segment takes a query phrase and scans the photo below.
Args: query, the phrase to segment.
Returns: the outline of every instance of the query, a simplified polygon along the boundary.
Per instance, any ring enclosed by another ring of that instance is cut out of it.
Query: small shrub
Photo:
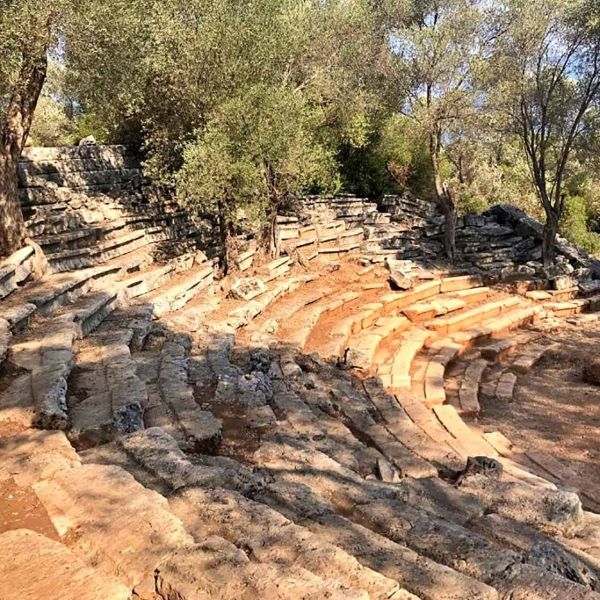
[[[600,234],[589,230],[589,220],[587,204],[584,198],[580,196],[571,196],[567,198],[565,205],[565,210],[561,224],[561,234],[572,242],[588,252],[595,255],[600,254]]]

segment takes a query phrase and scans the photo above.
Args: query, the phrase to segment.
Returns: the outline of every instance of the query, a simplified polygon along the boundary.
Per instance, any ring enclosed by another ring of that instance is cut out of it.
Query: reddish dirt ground
[[[557,351],[546,357],[526,375],[519,375],[514,401],[508,404],[483,399],[479,423],[488,431],[499,430],[515,444],[526,450],[535,450],[554,456],[583,477],[595,482],[600,481],[600,387],[583,381],[582,372],[586,357],[597,357],[600,352],[600,320],[576,326],[566,324],[559,332],[548,335],[549,340],[560,344]]]
[[[19,487],[11,477],[0,481],[0,533],[23,528],[32,530],[58,541],[59,537],[45,509],[35,493],[29,486],[25,487]]]

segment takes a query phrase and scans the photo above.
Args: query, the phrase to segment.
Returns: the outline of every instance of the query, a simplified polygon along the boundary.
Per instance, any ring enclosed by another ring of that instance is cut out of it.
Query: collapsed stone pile
[[[282,217],[279,229],[287,256],[254,268],[252,247],[240,259],[244,279],[228,295],[219,287],[214,263],[196,247],[157,263],[157,240],[142,226],[144,245],[119,244],[96,265],[50,254],[50,271],[38,279],[35,249],[25,247],[0,266],[0,498],[21,497],[28,510],[9,510],[0,522],[2,598],[126,599],[320,599],[600,599],[600,488],[551,456],[521,450],[497,433],[474,428],[481,393],[503,398],[512,393],[517,377],[548,350],[543,338],[545,324],[600,306],[594,287],[543,291],[526,285],[493,287],[476,276],[450,274],[433,252],[440,223],[430,206],[403,199],[377,220],[370,202],[346,198],[308,201],[314,216]],[[392,290],[389,270],[376,262],[390,251],[414,251],[428,245],[417,237],[431,238],[431,250],[418,256],[419,268],[407,269],[412,283],[405,291]],[[65,199],[48,212],[48,223],[60,223],[61,251],[88,250],[104,242],[92,238],[73,249],[71,233],[88,225],[63,226],[77,210]],[[86,176],[82,206],[111,203],[130,209],[127,191],[108,200],[94,194],[100,173]],[[392,236],[418,231],[395,248],[364,241],[363,230]],[[63,172],[74,169],[81,158],[61,159]],[[40,241],[48,232],[32,232]],[[325,219],[322,203],[332,210]]]
[[[466,215],[458,220],[456,237],[457,247],[457,268],[462,270],[503,281],[522,279],[537,279],[546,281],[565,274],[580,282],[600,278],[600,263],[559,236],[556,245],[557,254],[556,267],[549,272],[542,264],[541,241],[542,225],[513,206],[498,205],[481,215]],[[371,260],[398,259],[434,260],[443,253],[443,228],[444,218],[439,209],[434,203],[394,196],[385,196],[381,203],[382,209],[390,214],[391,224],[379,226],[365,225],[365,236],[374,242],[367,245]]]

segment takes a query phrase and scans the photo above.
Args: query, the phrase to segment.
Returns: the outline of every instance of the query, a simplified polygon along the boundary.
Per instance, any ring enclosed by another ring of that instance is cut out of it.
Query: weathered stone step
[[[437,295],[440,293],[441,284],[441,280],[433,280],[420,283],[415,286],[410,290],[405,292],[391,292],[380,297],[379,301],[384,305],[383,312],[387,314],[392,314],[420,301],[422,301]]]
[[[138,273],[119,282],[119,285],[123,287],[125,295],[129,298],[135,298],[148,293],[160,287],[170,280],[176,274],[176,268],[174,264],[166,264],[150,270]]]
[[[382,380],[385,386],[395,389],[410,389],[411,385],[411,380],[410,371],[414,359],[431,337],[431,332],[414,327],[408,330],[393,359],[389,375],[380,371],[378,373]]]
[[[246,498],[234,491],[220,489],[214,490],[204,490],[199,487],[183,490],[170,499],[170,508],[183,522],[187,529],[197,540],[211,534],[223,537],[239,547],[247,548],[254,558],[262,563],[273,563],[287,568],[298,566],[324,578],[334,577],[350,588],[365,590],[372,599],[401,598],[409,596],[400,594],[398,583],[361,565],[355,558],[330,543],[321,540],[307,529],[295,524],[270,507]]]
[[[170,511],[166,499],[156,493],[145,489],[121,468],[89,464],[73,470],[57,472],[52,478],[36,483],[34,487],[62,538],[70,540],[70,548],[85,559],[93,561],[99,571],[111,576],[115,575],[141,597],[149,597],[156,592],[167,597],[198,597],[210,594],[233,600],[244,590],[244,597],[255,599],[270,597],[278,586],[278,598],[297,598],[301,589],[311,598],[366,598],[365,594],[349,589],[334,581],[318,578],[301,569],[284,570],[276,567],[252,564],[244,553],[221,538],[213,536],[196,544],[183,525]]]
[[[440,335],[446,335],[474,326],[511,309],[515,309],[521,302],[520,298],[510,297],[493,302],[484,304],[475,308],[463,311],[448,317],[433,319],[425,323],[426,327],[434,331]]]
[[[119,218],[95,222],[91,224],[81,224],[76,227],[71,227],[61,232],[36,236],[36,242],[45,249],[46,254],[69,250],[73,251],[91,246],[97,243],[116,238],[125,233],[145,228],[149,231],[153,228],[159,226],[165,229],[169,228],[175,231],[183,231],[184,226],[189,225],[189,219],[186,212],[180,210],[167,213],[155,211],[151,212],[146,211],[129,216],[125,213]]]
[[[461,416],[477,416],[480,411],[480,407],[478,398],[479,392],[479,388],[483,375],[489,364],[485,359],[479,359],[470,363],[465,372],[464,378],[461,383],[459,391],[460,411]]]
[[[308,528],[320,537],[354,555],[358,561],[390,578],[398,581],[402,587],[424,599],[498,598],[495,590],[436,562],[419,555],[413,551],[369,529],[335,513],[325,498],[325,489],[333,482],[327,474],[333,463],[310,451],[310,459],[297,449],[280,443],[261,447],[261,462],[270,466],[276,474],[276,483],[270,485],[268,489],[256,496],[259,501],[269,504],[300,525]],[[278,466],[297,456],[302,464],[313,465],[310,469],[280,470]],[[332,498],[337,502],[343,502],[340,496],[341,486],[334,486],[335,492]],[[323,471],[314,467],[327,464],[327,469]],[[287,454],[286,460],[281,454]]]
[[[37,311],[37,307],[33,304],[24,300],[18,292],[14,292],[12,295],[0,302],[0,316],[7,325],[10,332],[19,333],[25,332],[28,328],[32,317]]]
[[[116,151],[109,154],[78,158],[58,159],[57,160],[49,159],[21,160],[19,164],[19,171],[20,181],[27,176],[32,176],[50,174],[59,174],[64,175],[81,172],[117,169],[130,169],[138,167],[139,163],[134,157],[127,154]]]
[[[131,590],[114,578],[97,572],[62,544],[45,536],[26,529],[20,529],[0,533],[0,574],[3,600],[12,600],[37,599],[54,597],[69,600],[128,600],[131,596]]]
[[[359,297],[359,292],[349,292],[340,295],[340,290],[336,288],[328,291],[324,294],[316,291],[315,295],[305,302],[301,308],[292,314],[289,324],[283,325],[278,336],[300,350],[304,349],[308,341],[310,334],[321,316],[325,313],[338,308],[342,307],[344,303],[349,303]]]
[[[29,278],[35,266],[35,252],[33,247],[29,246],[25,246],[0,262],[0,299],[4,298],[13,292],[17,288],[19,284]]]
[[[49,188],[60,187],[73,188],[94,185],[117,184],[125,185],[135,179],[141,177],[141,172],[139,168],[111,168],[96,170],[62,172],[39,173],[33,174],[26,168],[19,168],[19,184],[21,188]]]
[[[510,361],[510,368],[518,373],[525,374],[529,372],[538,362],[542,360],[545,355],[557,349],[560,345],[548,343],[546,344],[540,343],[529,344]]]
[[[497,457],[498,454],[492,445],[481,435],[469,427],[460,417],[453,406],[447,405],[433,406],[433,411],[443,425],[455,440],[448,442],[465,456],[480,456]],[[554,490],[556,486],[524,469],[509,458],[502,462],[506,472],[518,482],[522,482],[526,489],[532,488],[533,492],[529,492],[535,497],[539,490]],[[581,512],[576,505],[580,500],[572,493],[572,498],[567,501],[573,504],[572,511],[567,518],[570,527],[581,517],[577,514]],[[509,504],[512,500],[507,496],[506,500]],[[544,511],[540,511],[540,515],[544,515]]]
[[[23,332],[27,329],[30,319],[36,312],[44,316],[49,316],[59,308],[73,302],[94,289],[102,287],[109,280],[119,275],[125,268],[119,263],[109,264],[105,266],[92,268],[70,273],[62,273],[47,275],[41,279],[27,285],[4,300],[0,302],[0,313],[8,322],[12,330],[16,332]]]
[[[342,464],[362,475],[372,475],[378,471],[380,478],[385,478],[384,470],[399,477],[410,476],[420,477],[435,475],[435,469],[398,440],[382,425],[376,422],[371,414],[376,412],[368,397],[343,380],[336,382],[335,369],[324,366],[316,373],[312,374],[311,380],[314,384],[314,389],[305,389],[300,378],[291,378],[293,391],[288,388],[290,377],[279,374],[273,384],[273,401],[278,413],[284,415],[299,436],[310,436],[314,443],[315,447]],[[341,416],[341,424],[333,425]],[[328,393],[321,391],[333,386]]]
[[[486,581],[504,570],[510,562],[520,561],[519,557],[503,551],[468,531],[461,525],[470,522],[472,516],[462,521],[450,504],[441,508],[435,501],[430,505],[434,512],[423,511],[423,501],[417,497],[409,501],[410,509],[406,504],[406,491],[398,488],[398,497],[365,483],[359,483],[353,475],[319,453],[307,448],[304,442],[289,442],[279,436],[274,446],[269,443],[261,448],[261,457],[286,480],[295,484],[308,486],[325,501],[330,498],[336,506],[352,505],[352,512],[363,525],[374,518],[376,505],[386,512],[376,522],[370,521],[375,530],[397,541],[402,540],[414,549],[462,572],[479,577]],[[479,496],[487,506],[477,508],[479,517],[491,508],[505,515],[514,517],[523,501],[529,503],[527,521],[537,527],[566,531],[580,527],[582,514],[579,501],[574,494],[546,487],[535,487],[516,480],[508,481],[492,479],[480,475],[468,478],[464,489]],[[403,531],[416,531],[418,522],[422,522],[424,528],[436,532],[444,531],[444,541],[428,544],[421,541],[425,529],[412,541],[403,538]],[[317,472],[304,469],[289,471],[283,467],[284,456],[301,464],[310,464],[318,468]],[[463,550],[460,554],[463,560],[472,551],[472,563],[455,561],[455,549],[462,545]],[[408,519],[410,524],[399,528],[397,519]],[[464,497],[465,506],[474,501]],[[443,499],[444,490],[440,489],[437,493]],[[452,523],[443,524],[448,518]],[[389,530],[392,521],[396,525]]]
[[[89,447],[110,441],[117,436],[143,429],[143,413],[148,401],[148,394],[144,384],[136,375],[136,363],[132,360],[129,345],[133,337],[133,331],[113,323],[108,327],[109,331],[100,331],[90,337],[82,343],[76,358],[77,373],[72,383],[75,390],[71,393],[69,410],[71,418],[70,439],[80,447]]]
[[[570,600],[600,600],[600,594],[590,591],[583,586],[575,584],[567,579],[542,569],[529,565],[514,565],[492,582],[498,590],[502,597],[509,598],[513,600],[560,600],[568,598]]]
[[[485,439],[501,456],[514,460],[528,468],[532,465],[540,472],[544,473],[549,479],[554,480],[578,492],[585,507],[598,513],[600,507],[600,486],[594,483],[583,479],[567,466],[555,458],[547,454],[533,451],[526,451],[514,444],[498,431],[484,434]]]
[[[138,587],[140,592],[154,590],[154,571],[166,556],[191,545],[192,541],[181,523],[168,509],[167,501],[156,493],[145,489],[127,473],[118,467],[95,465],[84,465],[78,468],[58,471],[49,478],[35,483],[34,488],[62,539],[71,539],[69,547],[85,560],[94,561],[97,569],[110,576],[116,575],[131,589]]]
[[[364,369],[367,374],[372,373],[376,366],[374,363],[375,357],[380,346],[386,342],[386,339],[393,335],[406,330],[410,324],[407,318],[401,317],[379,317],[372,325],[368,326],[358,334],[350,338],[344,345],[350,348],[348,359],[351,365]]]
[[[212,283],[214,275],[213,265],[204,263],[187,272],[181,274],[171,279],[166,289],[160,289],[156,292],[146,295],[141,296],[139,301],[147,304],[153,307],[154,314],[159,317],[183,307],[195,296]]]
[[[121,145],[97,145],[88,145],[64,147],[28,147],[23,150],[20,159],[21,163],[44,161],[70,161],[76,159],[99,159],[109,161],[130,155],[131,151],[127,146]]]
[[[355,507],[355,518],[365,525],[397,543],[406,545],[420,554],[485,583],[491,584],[494,579],[512,565],[521,562],[522,558],[515,552],[507,550],[456,524],[448,522],[429,512],[413,507],[404,506],[398,511],[399,504],[396,500],[382,500],[371,501],[368,506],[360,505]]]
[[[490,319],[475,327],[453,334],[452,338],[463,346],[467,347],[481,341],[497,336],[503,336],[512,330],[516,329],[535,321],[543,312],[541,306],[532,306],[521,308],[519,304],[514,304],[514,310],[508,310],[505,315]]]
[[[223,600],[237,600],[241,597],[251,600],[262,600],[266,598],[275,598],[285,600],[295,600],[300,597],[312,600],[327,598],[334,600],[368,600],[369,596],[366,592],[346,587],[335,579],[319,577],[304,569],[297,567],[284,568],[279,566],[253,562],[245,552],[222,538],[211,536],[189,549],[182,550],[158,567],[156,575],[156,590],[161,598],[192,598],[217,597]]]
[[[247,326],[254,319],[263,312],[274,302],[278,299],[299,289],[315,278],[310,275],[288,278],[277,283],[265,292],[244,304],[244,305],[233,310],[229,313],[227,323],[234,329]]]
[[[54,271],[58,272],[94,266],[103,262],[109,259],[118,257],[136,251],[150,242],[145,239],[146,232],[143,230],[137,230],[132,232],[127,232],[114,238],[99,243],[95,246],[49,253],[47,257]]]
[[[22,206],[29,210],[34,207],[55,204],[68,203],[74,196],[89,197],[94,197],[106,195],[112,196],[121,194],[123,191],[123,184],[119,183],[105,183],[107,184],[85,185],[74,187],[36,188],[19,188],[19,198]]]
[[[1,420],[19,423],[23,426],[35,425],[45,428],[65,428],[68,422],[66,399],[67,379],[73,365],[73,345],[76,338],[85,336],[98,326],[120,303],[119,291],[100,290],[79,298],[75,303],[59,309],[55,316],[40,323],[39,327],[32,328],[28,334],[11,345],[9,358],[13,365],[28,371],[27,374],[17,376],[0,395]]]
[[[286,420],[292,427],[297,436],[309,436],[313,441],[314,447],[347,468],[365,477],[379,476],[383,480],[386,468],[390,475],[399,475],[399,471],[391,465],[380,450],[368,438],[347,422],[338,409],[336,403],[327,392],[323,391],[322,380],[318,380],[319,386],[312,390],[303,389],[301,380],[291,386],[296,394],[281,392],[281,383],[273,382],[274,394],[273,402],[278,414],[284,415]],[[283,430],[280,423],[277,430]]]
[[[359,432],[362,438],[370,441],[398,470],[399,477],[427,477],[435,475],[435,470],[430,463],[424,460],[391,434],[383,425],[375,421],[369,411],[370,404],[367,398],[362,395],[348,384],[342,384],[332,390],[337,409],[346,417],[355,431]]]
[[[161,399],[174,417],[183,434],[186,450],[193,452],[214,450],[220,442],[222,437],[222,424],[211,412],[203,410],[195,403],[192,386],[188,382],[188,361],[186,351],[182,345],[175,342],[167,342],[161,352],[160,368],[157,381]],[[160,412],[162,408],[156,407],[155,412]],[[155,421],[157,417],[155,413],[151,418]]]
[[[240,467],[234,467],[234,462],[223,458],[216,458],[213,465],[192,464],[182,452],[175,441],[157,427],[120,438],[119,443],[135,462],[127,466],[137,478],[144,479],[137,471],[139,464],[166,484],[166,489],[176,491],[171,497],[171,509],[182,519],[187,529],[197,540],[216,535],[222,536],[248,552],[254,548],[254,560],[260,563],[272,563],[284,568],[305,569],[325,578],[340,580],[347,588],[364,589],[382,598],[385,590],[396,591],[398,584],[360,566],[355,560],[339,549],[320,541],[308,531],[295,526],[271,509],[244,497],[234,490],[251,492],[259,483],[252,474]],[[198,508],[197,501],[211,497],[215,502],[202,502],[202,509]],[[226,516],[232,510],[238,516],[230,521]],[[260,515],[260,522],[254,519]],[[325,555],[329,562],[322,560]]]
[[[439,440],[435,440],[429,435],[410,418],[394,395],[390,394],[384,390],[376,379],[367,379],[364,383],[369,397],[385,421],[385,426],[395,438],[409,448],[418,456],[437,467],[452,465],[456,466],[460,463],[458,456],[451,454],[451,449]]]

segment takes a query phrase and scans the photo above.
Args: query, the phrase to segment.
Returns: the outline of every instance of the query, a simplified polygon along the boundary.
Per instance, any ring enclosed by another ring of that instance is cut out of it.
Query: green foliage
[[[286,88],[259,85],[241,91],[240,95],[227,101],[216,109],[196,139],[185,146],[183,165],[177,176],[178,192],[183,203],[197,211],[224,212],[231,221],[239,224],[243,220],[255,232],[259,231],[273,208],[282,204],[287,198],[308,192],[335,191],[338,184],[336,167],[331,151],[318,142],[315,133],[323,119],[321,112],[311,108],[302,95]]]
[[[44,94],[40,98],[37,106],[28,141],[29,144],[35,146],[56,146],[69,145],[73,143],[75,127],[73,122],[66,113],[63,106],[51,97]]]
[[[600,234],[589,230],[589,225],[588,206],[584,197],[578,196],[571,196],[566,199],[565,206],[565,210],[561,224],[561,232],[567,239],[593,254],[600,255]]]
[[[375,197],[388,193],[409,193],[432,201],[447,191],[462,212],[479,212],[498,202],[515,204],[539,219],[545,216],[533,178],[531,164],[514,121],[515,97],[535,102],[535,78],[523,77],[543,49],[549,24],[582,35],[580,48],[592,48],[600,30],[599,6],[592,0],[506,0],[490,3],[461,0],[285,0],[47,0],[6,0],[0,7],[0,117],[23,61],[23,51],[49,42],[52,61],[31,132],[30,143],[49,145],[72,143],[90,134],[103,143],[130,143],[142,149],[147,172],[157,184],[175,187],[181,200],[201,211],[218,212],[218,203],[231,219],[256,231],[269,217],[269,211],[289,196],[311,191],[337,189]],[[581,240],[583,227],[598,228],[600,211],[600,112],[595,104],[585,115],[561,181],[567,194],[586,206],[585,221],[566,216],[563,226]],[[552,168],[591,63],[582,60],[559,81],[549,111],[553,123],[547,138],[547,165]],[[552,69],[540,71],[541,91],[545,91]],[[552,56],[541,57],[552,67]]]

